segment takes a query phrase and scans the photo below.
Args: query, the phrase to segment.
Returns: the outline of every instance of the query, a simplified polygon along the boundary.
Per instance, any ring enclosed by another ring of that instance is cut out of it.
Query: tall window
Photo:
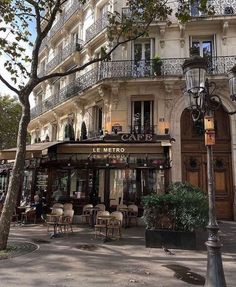
[[[136,70],[137,76],[144,76],[150,74],[150,68],[151,50],[151,45],[150,40],[145,40],[147,41],[142,41],[134,43],[133,56],[134,54],[134,62]]]
[[[94,131],[96,134],[100,134],[102,131],[103,115],[102,106],[94,106],[93,109],[93,127]]]
[[[201,56],[207,58],[208,62],[208,66],[211,71],[213,65],[212,61],[212,57],[213,57],[215,53],[214,48],[214,37],[209,36],[207,37],[192,37],[192,42],[191,40],[192,47],[197,48],[198,48],[200,57]]]
[[[132,120],[131,131],[135,133],[153,133],[153,101],[132,101]]]

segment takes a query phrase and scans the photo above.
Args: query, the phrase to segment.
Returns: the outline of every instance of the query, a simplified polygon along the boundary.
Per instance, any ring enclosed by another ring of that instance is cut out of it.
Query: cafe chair
[[[91,213],[91,211],[92,213],[91,208],[93,208],[93,205],[91,204],[87,204],[83,206],[82,217],[82,223],[86,223],[88,224],[90,223]]]
[[[105,230],[107,226],[107,225],[106,221],[98,217],[103,216],[108,216],[110,215],[109,211],[98,211],[97,214],[96,218],[95,231],[95,237],[96,239],[97,235],[99,235],[104,234],[101,232],[105,231],[103,232],[105,233],[107,231]]]
[[[51,214],[46,214],[46,218],[47,232],[49,232],[49,227],[52,226],[54,227],[54,232],[55,230],[55,229],[59,223],[63,214],[63,209],[61,208],[53,208]]]
[[[64,211],[67,210],[72,210],[73,208],[73,204],[71,203],[65,203],[63,207]]]
[[[97,204],[95,207],[99,208],[101,211],[105,211],[106,208],[104,204]]]
[[[58,224],[59,228],[60,227],[62,233],[62,227],[64,227],[64,232],[68,232],[69,230],[69,226],[71,230],[72,233],[73,231],[72,225],[73,221],[74,211],[73,209],[66,209],[63,214]]]
[[[128,213],[127,217],[128,221],[128,225],[131,225],[132,221],[134,221],[136,226],[138,226],[138,206],[133,204],[132,205],[128,205]]]
[[[108,234],[112,233],[111,234],[111,237],[116,237],[120,239],[122,236],[122,226],[123,216],[122,212],[118,211],[115,211],[111,213],[111,216],[115,217],[113,218],[109,221],[108,228]],[[116,234],[118,236],[113,236]]]
[[[34,207],[27,207],[25,211],[21,213],[21,223],[23,224],[33,222],[35,225],[36,221],[36,208]]]

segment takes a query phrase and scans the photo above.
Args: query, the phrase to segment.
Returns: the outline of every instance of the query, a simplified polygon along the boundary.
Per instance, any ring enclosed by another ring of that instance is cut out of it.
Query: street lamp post
[[[193,121],[196,121],[201,118],[204,118],[205,139],[205,143],[207,151],[207,170],[208,190],[209,212],[209,220],[207,228],[208,232],[208,239],[206,243],[208,255],[206,280],[204,285],[207,287],[225,287],[226,285],[221,254],[221,244],[218,233],[219,229],[216,218],[215,201],[215,186],[213,160],[213,146],[215,142],[214,117],[214,113],[222,104],[220,97],[214,94],[216,86],[213,82],[210,83],[206,77],[208,63],[206,59],[199,56],[197,50],[192,50],[192,56],[183,63],[183,71],[185,76],[187,92],[189,97],[189,108],[190,108]],[[234,66],[229,73],[230,96],[232,100],[236,100],[236,66]],[[236,112],[230,112],[227,114],[235,114]]]

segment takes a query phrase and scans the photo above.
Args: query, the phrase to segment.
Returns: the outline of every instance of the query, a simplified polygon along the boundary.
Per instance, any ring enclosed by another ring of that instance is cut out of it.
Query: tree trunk
[[[30,120],[30,113],[29,94],[24,96],[24,101],[20,104],[22,104],[22,113],[18,131],[17,146],[16,155],[14,164],[7,191],[7,193],[4,205],[0,219],[0,250],[5,250],[7,246],[7,243],[10,230],[10,226],[13,213],[15,209],[18,195],[19,188],[24,171],[24,166],[26,146],[27,130],[28,125]]]

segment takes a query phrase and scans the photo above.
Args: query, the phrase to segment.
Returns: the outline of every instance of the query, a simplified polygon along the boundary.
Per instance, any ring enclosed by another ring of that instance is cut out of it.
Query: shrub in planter
[[[160,234],[160,230],[182,232],[182,234],[188,232],[193,232],[197,229],[205,227],[207,223],[208,215],[208,204],[206,195],[198,188],[194,187],[187,183],[174,183],[169,186],[168,192],[164,194],[151,194],[143,197],[142,202],[143,202],[144,210],[143,218],[146,224],[148,230],[158,230]],[[169,237],[173,239],[173,236],[178,237],[177,233],[170,235]],[[169,236],[166,235],[163,237],[167,238]]]
[[[160,76],[161,75],[161,71],[162,63],[161,58],[159,56],[155,56],[152,60],[152,65],[153,71],[156,76]]]

